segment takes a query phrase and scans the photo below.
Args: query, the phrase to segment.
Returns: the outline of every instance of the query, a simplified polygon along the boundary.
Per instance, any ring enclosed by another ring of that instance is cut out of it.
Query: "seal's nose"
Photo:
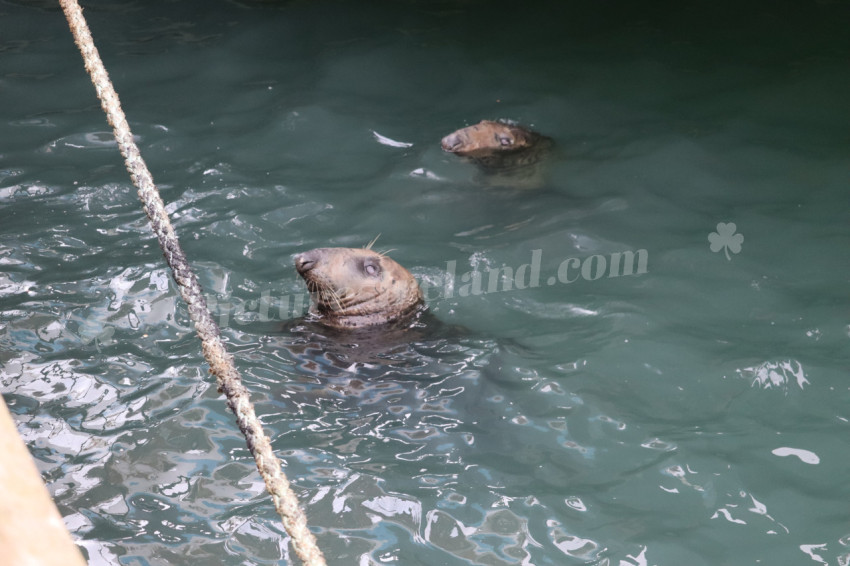
[[[296,255],[294,259],[295,267],[299,274],[303,276],[306,273],[313,269],[316,265],[320,254],[320,250],[312,250]]]
[[[442,149],[449,152],[453,151],[462,144],[460,137],[457,133],[452,133],[442,138],[441,143]]]

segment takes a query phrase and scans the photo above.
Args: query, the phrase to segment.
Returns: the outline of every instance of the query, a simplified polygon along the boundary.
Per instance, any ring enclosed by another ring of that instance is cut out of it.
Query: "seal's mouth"
[[[321,312],[343,312],[347,307],[347,299],[345,291],[341,291],[315,277],[315,274],[308,271],[300,273],[305,282],[307,289],[315,303]]]

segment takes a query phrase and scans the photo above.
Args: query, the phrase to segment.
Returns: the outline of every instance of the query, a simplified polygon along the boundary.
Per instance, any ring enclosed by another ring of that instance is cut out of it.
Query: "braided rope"
[[[270,442],[257,418],[240,375],[220,338],[220,331],[207,306],[196,277],[183,252],[151,175],[136,145],[115,91],[101,60],[77,0],[59,0],[109,122],[128,170],[161,248],[202,343],[203,353],[217,382],[219,391],[225,394],[227,405],[236,415],[237,422],[284,525],[292,540],[294,550],[307,566],[324,566],[326,562],[307,525],[305,516],[276,456],[272,452]]]

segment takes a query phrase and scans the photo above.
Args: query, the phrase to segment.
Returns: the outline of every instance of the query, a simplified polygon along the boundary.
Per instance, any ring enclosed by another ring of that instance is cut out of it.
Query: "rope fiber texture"
[[[220,330],[208,309],[195,273],[191,268],[177,238],[156,186],[135,142],[115,91],[101,60],[77,0],[59,0],[109,123],[114,128],[114,134],[125,163],[178,288],[201,340],[203,353],[210,366],[210,371],[216,378],[219,391],[225,394],[227,406],[232,410],[249,448],[297,554],[306,566],[325,566],[326,562],[312,533],[307,526],[306,518],[256,415],[239,373],[221,341]]]

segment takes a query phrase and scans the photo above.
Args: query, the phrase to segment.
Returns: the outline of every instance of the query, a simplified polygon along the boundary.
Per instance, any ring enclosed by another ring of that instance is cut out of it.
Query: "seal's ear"
[[[514,147],[520,148],[521,147],[527,147],[533,144],[534,140],[534,134],[524,129],[515,127],[511,127],[511,133],[514,139]]]

